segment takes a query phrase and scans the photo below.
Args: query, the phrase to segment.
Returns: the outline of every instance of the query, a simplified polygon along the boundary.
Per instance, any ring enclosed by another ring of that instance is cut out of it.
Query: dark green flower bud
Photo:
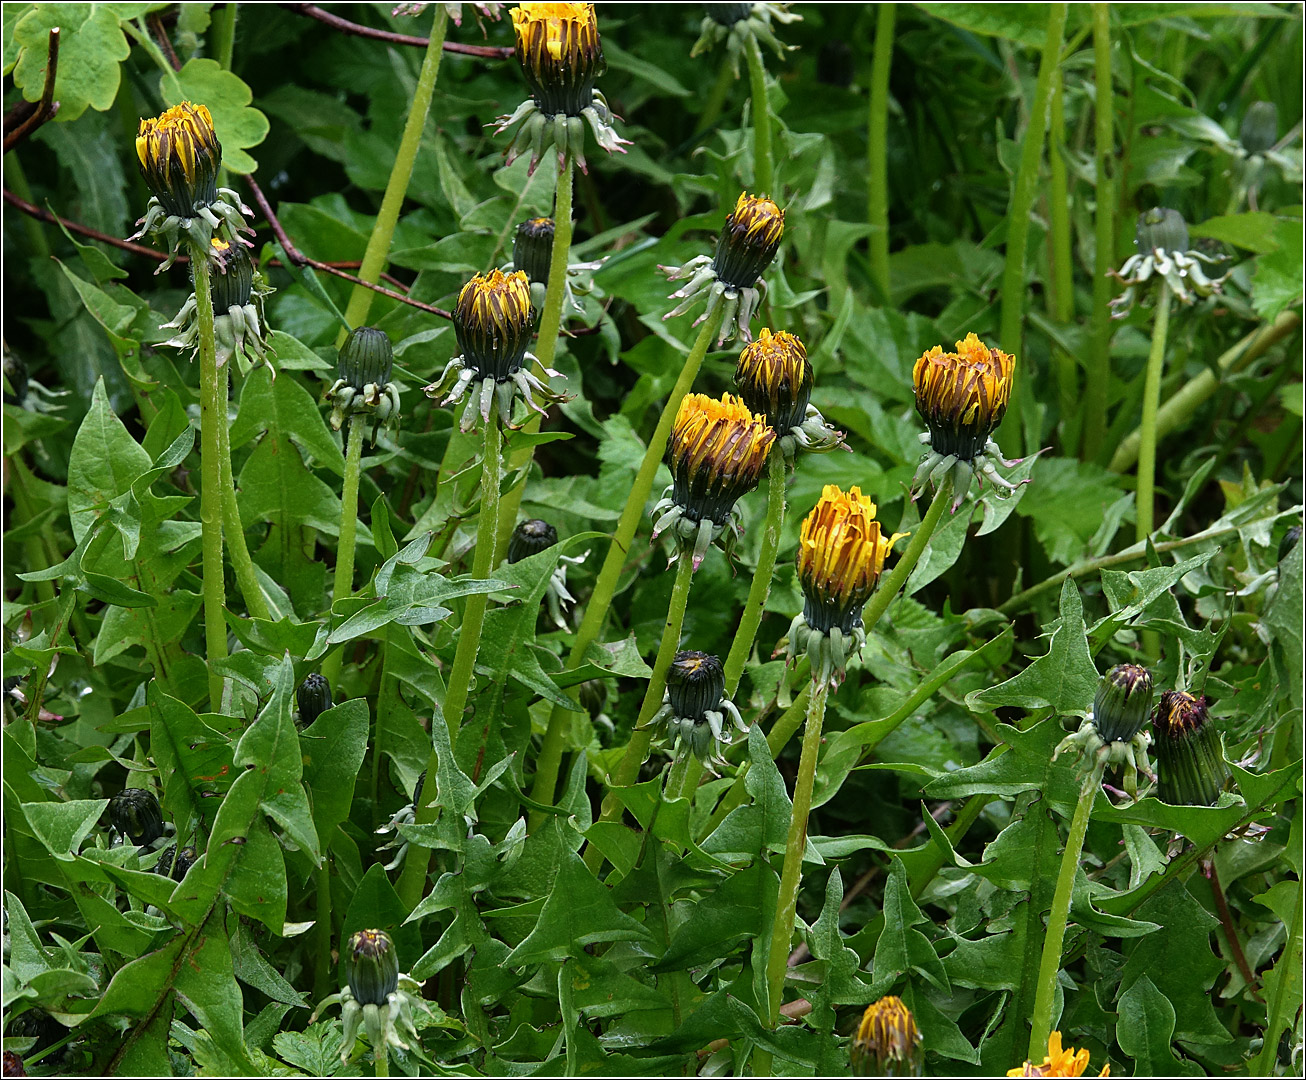
[[[854,1076],[891,1077],[920,1077],[922,1068],[921,1035],[912,1014],[897,996],[887,996],[868,1006],[849,1046]]]
[[[307,726],[314,722],[321,714],[332,707],[332,692],[328,681],[322,674],[314,672],[308,675],[296,690],[300,726]]]
[[[547,285],[551,263],[556,221],[550,217],[537,217],[522,222],[517,226],[513,248],[513,262],[515,270],[525,273],[531,282]]]
[[[1278,140],[1278,117],[1276,105],[1271,102],[1259,101],[1253,103],[1248,109],[1240,126],[1239,140],[1244,150],[1249,154],[1261,154],[1270,149]]]
[[[351,936],[344,958],[346,979],[353,997],[361,1005],[383,1005],[398,986],[399,969],[397,953],[392,939],[386,932],[378,930],[362,930]]]
[[[1127,742],[1145,726],[1152,711],[1153,683],[1149,670],[1138,665],[1122,664],[1111,669],[1101,680],[1095,695],[1093,719],[1099,736],[1106,742],[1116,741]]]
[[[215,237],[211,242],[214,252],[210,273],[211,283],[211,295],[215,314],[221,316],[233,308],[242,308],[251,302],[254,278],[254,266],[247,249],[242,245],[229,245]]]
[[[1139,251],[1146,254],[1158,249],[1167,252],[1186,252],[1189,248],[1189,236],[1184,218],[1175,210],[1157,207],[1143,212],[1139,216],[1136,228],[1136,244]]]
[[[138,846],[147,846],[164,834],[162,813],[157,799],[153,793],[144,789],[128,788],[122,790],[110,800],[108,811],[111,824],[118,833]]]
[[[745,289],[754,287],[759,277],[771,264],[778,250],[784,231],[784,211],[770,198],[763,195],[755,196],[743,193],[739,197],[735,208],[728,216],[718,239],[712,267],[720,281],[736,288]]]
[[[393,363],[393,351],[389,337],[385,332],[373,327],[360,327],[352,331],[339,351],[337,372],[339,378],[345,381],[347,385],[361,389],[369,385],[382,386],[390,383]]]
[[[163,851],[153,870],[156,875],[168,877],[175,881],[181,881],[186,873],[196,860],[197,856],[196,849],[192,846],[185,847],[177,854],[175,845],[171,845]]]
[[[728,28],[745,19],[752,13],[753,3],[708,3],[704,5],[709,16],[720,25]]]
[[[538,554],[555,545],[558,541],[558,535],[554,526],[540,519],[531,519],[520,523],[514,530],[510,538],[507,557],[509,563],[515,563],[530,556]]]
[[[725,688],[723,665],[717,656],[695,650],[677,652],[668,671],[667,688],[670,703],[676,717],[703,720],[707,712],[720,710]]]
[[[1288,529],[1280,543],[1277,555],[1277,562],[1282,563],[1297,545],[1301,538],[1302,527],[1298,525]]]
[[[1164,692],[1152,718],[1160,800],[1173,805],[1215,805],[1230,774],[1224,759],[1219,731],[1210,720],[1205,698],[1178,691]]]

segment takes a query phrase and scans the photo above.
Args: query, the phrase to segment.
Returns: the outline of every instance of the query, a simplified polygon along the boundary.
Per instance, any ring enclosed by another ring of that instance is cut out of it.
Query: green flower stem
[[[620,801],[611,789],[632,786],[647,756],[654,733],[650,722],[661,706],[668,670],[678,649],[693,573],[693,563],[690,553],[682,547],[677,557],[677,567],[665,625],[659,648],[637,721],[624,754],[617,768],[608,778],[609,791],[603,801],[600,821],[612,821],[619,817],[622,809]],[[596,845],[590,843],[585,854],[585,862],[591,871],[597,871],[602,863],[602,853]]]
[[[484,592],[468,596],[462,622],[459,628],[457,650],[448,681],[443,710],[451,744],[456,744],[463,714],[474,677],[474,670],[488,598]],[[496,544],[502,463],[502,430],[497,416],[492,416],[485,429],[481,508],[479,513],[472,577],[479,580],[488,579],[491,575]],[[435,776],[439,767],[434,750],[428,762],[428,776]],[[425,821],[419,807],[418,822]]]
[[[555,191],[555,228],[545,300],[539,325],[535,353],[545,369],[553,367],[561,323],[573,229],[573,183],[574,171],[572,155],[568,149],[564,163],[558,173]],[[526,487],[528,472],[523,472],[521,481],[513,486],[503,498],[500,508],[495,557],[496,565],[504,559]],[[513,472],[529,469],[535,447],[528,446],[511,455],[509,468]],[[532,412],[523,428],[526,434],[536,433],[542,424],[540,414]]]
[[[813,791],[825,709],[830,687],[828,681],[815,682],[809,698],[799,771],[796,780],[790,821],[767,963],[768,1011],[768,1026],[774,1027],[778,1021],[795,919],[803,856],[807,841],[807,827]]]
[[[1277,975],[1269,1006],[1267,1022],[1262,1050],[1251,1064],[1250,1075],[1266,1077],[1274,1075],[1280,1041],[1292,1018],[1293,983],[1300,978],[1303,949],[1303,883],[1299,880],[1296,895],[1296,900],[1287,943],[1274,969]]]
[[[1224,378],[1245,368],[1262,355],[1273,345],[1294,333],[1301,325],[1301,315],[1295,311],[1284,311],[1271,323],[1265,324],[1243,338],[1217,359],[1214,371],[1205,369],[1182,387],[1158,409],[1155,425],[1155,437],[1159,440],[1182,426],[1196,410],[1218,391]],[[1121,441],[1108,466],[1113,472],[1125,472],[1138,461],[1142,434],[1140,427]]]
[[[881,292],[881,303],[888,305],[890,298],[890,279],[888,217],[887,123],[890,76],[897,5],[890,3],[880,3],[877,10],[877,21],[871,70],[868,127],[868,220],[872,230],[869,240],[871,278]]]
[[[754,136],[754,173],[757,195],[777,196],[774,186],[774,178],[772,154],[772,137],[768,99],[766,91],[766,75],[759,43],[754,35],[749,34],[745,50],[749,75]]]
[[[1049,133],[1049,184],[1047,201],[1051,255],[1050,315],[1063,327],[1072,324],[1074,317],[1073,273],[1069,186],[1065,157],[1064,82],[1059,68],[1054,74]],[[1079,391],[1076,359],[1066,350],[1055,346],[1052,351],[1056,370],[1061,428],[1061,445],[1071,451],[1079,445]]]
[[[1052,1026],[1052,1013],[1058,974],[1062,961],[1062,950],[1076,872],[1078,868],[1093,803],[1100,790],[1104,766],[1103,759],[1096,759],[1085,779],[1074,812],[1056,884],[1047,926],[1038,976],[1028,1055],[1028,1060],[1040,1060],[1045,1051]]]
[[[330,854],[324,851],[321,865],[314,872],[314,886],[316,905],[316,932],[317,940],[314,952],[314,997],[319,1001],[330,993],[332,946],[330,876]]]
[[[1001,349],[1016,357],[1021,370],[1014,381],[1006,426],[1015,433],[1014,445],[1017,456],[1031,440],[1026,437],[1023,403],[1027,384],[1032,381],[1033,365],[1022,353],[1022,330],[1024,313],[1026,252],[1031,213],[1039,188],[1039,171],[1048,121],[1053,75],[1058,68],[1067,13],[1067,3],[1050,3],[1046,35],[1020,161],[1007,214],[1006,252],[1001,292]]]
[[[270,621],[272,617],[266,597],[259,583],[247,545],[238,505],[230,452],[229,422],[224,408],[218,423],[223,529],[236,578],[249,615],[253,618]],[[219,399],[226,402],[227,371],[219,372]]]
[[[892,570],[882,581],[863,613],[864,632],[869,636],[916,566],[939,522],[952,494],[953,486],[950,472],[940,484],[925,516],[913,534],[910,543]],[[767,742],[773,758],[777,757],[797,729],[810,690],[808,686],[773,726]],[[746,797],[745,780],[749,766],[745,761],[740,767],[734,782],[711,817],[704,835],[710,835],[730,811],[742,804]]]
[[[462,623],[458,629],[455,657],[446,685],[443,713],[451,744],[456,744],[474,673],[487,604],[487,594],[479,593],[467,596]],[[502,431],[497,415],[485,424],[482,494],[473,564],[473,578],[488,579],[492,569],[498,518],[502,464]],[[410,850],[397,887],[401,900],[411,911],[421,899],[430,864],[430,851],[415,843],[410,843]],[[429,825],[438,812],[438,805],[426,805],[425,801],[415,808],[416,823]],[[428,777],[435,777],[439,769],[439,759],[433,747],[426,768]]]
[[[25,718],[31,727],[31,733],[34,738],[51,666],[47,663],[38,666],[25,689],[27,696]],[[48,649],[56,647],[70,620],[75,605],[76,587],[72,581],[64,580],[61,584],[54,622],[48,636]],[[89,566],[93,553],[97,555],[107,542],[111,531],[106,527],[102,527],[100,532],[92,541],[81,561]]]
[[[352,595],[358,515],[358,495],[361,472],[361,454],[365,436],[366,416],[360,412],[350,416],[346,434],[346,451],[341,503],[342,511],[333,584],[332,604]],[[337,687],[343,664],[343,648],[338,648],[325,658],[322,665],[322,674],[333,687]]]
[[[410,182],[414,164],[420,145],[442,57],[448,18],[444,4],[436,4],[431,32],[399,147],[362,261],[358,275],[365,282],[376,283],[386,263],[399,214]],[[337,348],[343,344],[350,328],[365,324],[375,293],[364,286],[355,284],[345,314],[346,326],[341,328],[336,343]]]
[[[235,28],[238,14],[238,4],[226,4],[213,11],[211,24],[212,46],[213,56],[223,70],[231,70],[233,60]]]
[[[378,1077],[389,1077],[388,1064],[388,1048],[384,1043],[378,1048],[374,1048],[375,1074]]]
[[[1151,343],[1145,378],[1137,474],[1136,539],[1141,541],[1152,534],[1154,522],[1154,498],[1158,408],[1166,347],[1171,299],[1171,289],[1163,279],[1159,282]]]
[[[719,310],[703,324],[670,394],[648,445],[620,518],[566,663],[567,670],[579,667],[589,647],[598,637],[611,606],[612,598],[666,447],[672,425],[682,400],[691,388],[712,340],[720,330],[723,312]],[[565,735],[572,714],[556,705],[551,714],[538,757],[530,797],[538,802],[551,804],[554,800]],[[533,812],[529,825],[533,830],[544,818],[539,812]]]
[[[220,712],[223,706],[224,680],[212,666],[215,661],[227,657],[227,634],[223,610],[225,601],[223,551],[221,441],[220,426],[226,423],[226,402],[222,393],[216,361],[214,314],[211,293],[211,270],[208,252],[198,245],[191,244],[191,257],[199,331],[201,434],[201,499],[203,607],[211,711]]]
[[[738,688],[745,663],[751,651],[770,591],[785,514],[785,464],[783,452],[778,447],[771,450],[768,460],[768,477],[769,481],[767,517],[756,569],[744,609],[724,666],[725,698],[733,698]],[[688,755],[689,759],[678,772],[674,767],[666,788],[670,797],[687,798],[698,788],[704,769],[702,762],[692,755]]]
[[[1116,199],[1113,160],[1115,147],[1113,91],[1108,3],[1092,3],[1092,12],[1095,65],[1095,97],[1096,115],[1095,142],[1095,256],[1093,285],[1092,334],[1085,381],[1083,419],[1083,459],[1095,460],[1100,452],[1103,434],[1107,431],[1106,413],[1109,384],[1112,324],[1109,306],[1113,286],[1107,274],[1114,266]]]

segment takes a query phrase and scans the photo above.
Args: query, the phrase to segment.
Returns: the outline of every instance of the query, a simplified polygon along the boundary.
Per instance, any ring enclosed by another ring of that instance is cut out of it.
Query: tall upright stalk
[[[754,132],[754,172],[757,194],[778,197],[778,193],[774,188],[774,174],[771,123],[766,88],[766,74],[760,46],[755,36],[749,34],[746,39],[745,51],[749,75],[752,117]]]
[[[1067,13],[1067,3],[1050,3],[1046,36],[1020,162],[1007,215],[1007,242],[1001,293],[1001,349],[1016,357],[1025,372],[1014,380],[1007,423],[1014,432],[1014,446],[1018,455],[1027,444],[1022,404],[1026,385],[1031,383],[1029,358],[1023,355],[1022,344],[1025,286],[1026,251],[1031,213],[1038,190],[1039,171],[1047,127],[1053,75],[1058,68]]]
[[[1157,432],[1157,416],[1167,339],[1171,297],[1169,285],[1162,279],[1158,287],[1152,336],[1145,378],[1140,431],[1137,477],[1136,540],[1142,541],[1152,533],[1154,524],[1154,499]]]
[[[366,416],[360,412],[350,416],[346,432],[346,450],[341,502],[341,518],[333,583],[332,603],[352,595],[355,558],[358,511],[358,494],[361,476],[361,453],[365,435]],[[332,686],[337,686],[343,665],[343,649],[336,649],[324,659],[321,669],[322,674]]]
[[[814,679],[808,705],[801,757],[795,785],[791,815],[771,936],[767,967],[768,1025],[773,1027],[777,1023],[783,995],[783,988],[795,918],[803,855],[806,849],[808,816],[810,811],[824,716],[830,686],[828,681]]]
[[[890,75],[896,14],[896,4],[880,3],[877,9],[877,20],[871,71],[868,125],[868,221],[872,229],[869,238],[869,253],[871,278],[882,294],[881,302],[888,305],[890,296],[888,209],[887,124]]]
[[[1069,185],[1065,158],[1064,81],[1059,68],[1054,74],[1050,121],[1048,212],[1051,259],[1051,283],[1049,312],[1060,326],[1068,326],[1074,319],[1073,272]],[[1078,376],[1075,358],[1065,349],[1053,346],[1053,355],[1056,371],[1061,429],[1061,445],[1072,453],[1079,444]]]
[[[227,657],[227,635],[223,610],[225,598],[223,556],[221,440],[219,424],[226,424],[226,401],[221,393],[217,365],[209,254],[201,244],[191,244],[191,256],[199,334],[201,432],[201,493],[200,508],[202,551],[203,607],[210,704],[211,711],[220,711],[223,704],[224,679],[213,667],[214,661]]]
[[[636,724],[625,752],[617,768],[609,777],[609,790],[603,801],[600,821],[613,821],[621,815],[621,804],[612,789],[632,785],[647,757],[653,734],[650,722],[661,706],[668,671],[678,649],[692,580],[693,562],[690,552],[682,547],[677,557],[677,567],[662,638]],[[596,845],[590,844],[585,852],[585,862],[591,871],[597,871],[604,857]]]
[[[597,639],[610,608],[612,598],[666,447],[672,425],[682,400],[691,388],[711,342],[720,330],[723,312],[719,310],[705,321],[685,361],[680,374],[668,398],[635,477],[566,663],[567,670],[579,667],[590,645]],[[570,711],[555,705],[542,742],[530,795],[536,802],[553,803]],[[535,827],[543,817],[537,812],[531,816],[531,828]]]
[[[547,369],[553,366],[561,324],[573,228],[573,186],[574,170],[572,154],[569,149],[559,170],[555,189],[554,234],[546,295],[539,325],[535,353],[540,363]],[[528,477],[524,473],[522,479],[504,495],[499,511],[498,540],[495,555],[496,564],[506,557],[507,548],[525,490]],[[533,458],[534,446],[529,446],[513,453],[509,468],[515,472],[527,467]],[[523,427],[528,434],[538,431],[541,423],[540,414],[532,413]]]
[[[249,615],[253,618],[271,620],[271,611],[264,593],[259,583],[247,545],[238,505],[231,459],[229,429],[226,404],[228,374],[225,370],[219,373],[219,399],[222,405],[218,426],[223,529],[236,579]]]
[[[431,32],[399,147],[362,261],[357,275],[365,282],[376,283],[387,260],[394,231],[415,163],[441,62],[448,18],[444,4],[436,4]],[[342,345],[350,329],[365,324],[375,293],[362,285],[354,285],[345,314],[346,326],[341,328],[336,343],[337,348]]]
[[[1100,453],[1103,435],[1107,429],[1106,414],[1110,370],[1111,314],[1109,309],[1112,287],[1107,275],[1114,266],[1116,199],[1113,168],[1114,140],[1114,111],[1108,3],[1092,3],[1095,68],[1095,251],[1091,346],[1088,357],[1083,410],[1083,460],[1095,460]]]
[[[1082,851],[1093,803],[1100,789],[1105,762],[1098,758],[1086,776],[1074,812],[1056,883],[1044,941],[1037,981],[1037,988],[1032,1016],[1028,1060],[1040,1060],[1046,1049],[1052,1025],[1052,1011],[1074,881]]]

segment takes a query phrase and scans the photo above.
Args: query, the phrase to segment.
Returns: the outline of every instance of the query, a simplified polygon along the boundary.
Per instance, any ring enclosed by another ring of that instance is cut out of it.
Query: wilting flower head
[[[725,697],[725,679],[722,663],[717,656],[697,650],[684,650],[676,654],[668,671],[662,706],[650,721],[649,726],[666,725],[666,742],[692,754],[710,767],[725,762],[719,748],[731,742],[725,719],[730,718],[737,730],[744,732],[748,730],[733,702]]]
[[[698,56],[725,39],[735,78],[740,76],[739,60],[754,40],[771,48],[779,59],[796,47],[783,45],[776,37],[771,27],[772,20],[784,24],[800,21],[801,17],[788,11],[789,5],[784,3],[755,2],[751,3],[709,3],[704,5],[707,13],[701,25],[700,36],[691,51],[691,57]]]
[[[1175,297],[1188,306],[1198,298],[1218,293],[1228,274],[1213,279],[1206,276],[1201,264],[1213,265],[1223,260],[1188,248],[1189,236],[1183,216],[1171,209],[1155,208],[1140,213],[1136,228],[1136,253],[1127,260],[1118,272],[1108,272],[1127,286],[1124,292],[1110,303],[1115,318],[1123,318],[1130,311],[1141,288],[1155,276],[1164,280]]]
[[[1147,729],[1153,694],[1153,680],[1149,670],[1138,665],[1122,664],[1111,669],[1099,680],[1092,711],[1076,732],[1069,735],[1059,744],[1053,756],[1054,761],[1063,751],[1074,749],[1080,753],[1080,772],[1088,771],[1095,761],[1101,761],[1104,767],[1123,767],[1123,787],[1130,796],[1136,796],[1139,772],[1153,778],[1148,758],[1151,737]]]
[[[235,356],[243,374],[266,359],[270,350],[266,340],[268,330],[264,308],[264,298],[274,291],[255,267],[248,251],[241,245],[232,245],[215,236],[210,241],[210,291],[214,312],[216,360],[219,369]],[[192,349],[192,358],[199,348],[199,321],[196,294],[192,291],[175,319],[162,328],[181,330],[179,334],[164,344],[181,349]]]
[[[354,933],[341,951],[341,962],[348,983],[344,990],[325,999],[319,1006],[310,1021],[332,1004],[341,1004],[343,1024],[342,1061],[348,1061],[353,1053],[360,1028],[365,1028],[375,1056],[383,1054],[387,1045],[407,1050],[419,1039],[412,1020],[412,1008],[417,1007],[429,1012],[429,1008],[421,997],[420,984],[406,974],[400,973],[395,945],[388,934],[381,930],[369,929]]]
[[[1152,718],[1153,738],[1156,753],[1159,794],[1161,801],[1175,805],[1215,805],[1230,774],[1224,759],[1219,731],[1210,720],[1205,698],[1180,691],[1167,691],[1162,694]]]
[[[930,479],[938,479],[951,470],[955,487],[953,510],[961,504],[976,470],[1005,492],[1016,488],[997,472],[990,455],[1008,467],[1018,462],[1003,459],[998,445],[990,438],[1005,414],[1010,399],[1015,367],[1014,358],[998,349],[987,347],[973,332],[956,344],[956,353],[947,353],[938,345],[919,357],[912,370],[916,407],[928,430],[919,437],[929,447],[912,482],[916,492]]]
[[[727,393],[719,400],[700,394],[689,394],[682,400],[672,428],[666,455],[674,481],[654,508],[654,538],[671,527],[683,543],[693,540],[693,568],[699,567],[712,541],[734,520],[736,500],[756,487],[776,435],[763,419],[754,416],[743,402]]]
[[[558,543],[558,533],[554,526],[540,519],[531,519],[518,524],[511,535],[508,546],[507,561],[512,564],[545,551]],[[565,612],[576,602],[567,585],[567,566],[583,564],[589,551],[577,556],[560,555],[545,589],[544,600],[553,623],[560,629],[567,629]]]
[[[135,146],[144,180],[168,214],[183,218],[195,217],[201,209],[217,201],[216,179],[221,160],[221,147],[214,130],[211,114],[206,106],[184,101],[155,118],[141,120]]]
[[[1008,1071],[1007,1077],[1079,1077],[1084,1075],[1089,1063],[1090,1055],[1087,1049],[1076,1050],[1072,1048],[1063,1051],[1060,1031],[1053,1031],[1049,1037],[1048,1053],[1041,1064],[1026,1063],[1020,1067]],[[1098,1076],[1105,1077],[1110,1075],[1108,1063]]]
[[[428,396],[436,397],[449,391],[439,404],[446,405],[469,398],[459,427],[468,432],[474,425],[477,410],[488,423],[492,412],[504,423],[510,425],[514,393],[519,392],[528,406],[543,415],[544,409],[535,402],[534,394],[554,403],[563,399],[522,365],[528,360],[540,363],[528,349],[535,319],[528,276],[519,271],[506,274],[496,269],[485,275],[475,275],[460,292],[453,314],[454,327],[461,354],[450,361],[437,381],[424,389]],[[467,394],[472,382],[481,382],[480,393]],[[539,366],[545,375],[560,377],[560,373]]]
[[[127,841],[138,846],[148,846],[163,836],[165,831],[160,805],[154,794],[146,789],[125,788],[110,799],[108,809],[110,822],[115,831]]]
[[[143,176],[152,196],[146,215],[137,223],[142,226],[132,239],[153,231],[166,236],[172,250],[159,271],[171,265],[186,236],[200,250],[207,249],[210,238],[217,232],[230,243],[244,242],[237,234],[250,231],[241,217],[252,213],[232,190],[215,188],[221,161],[221,149],[208,108],[185,100],[155,118],[141,119],[135,147]]]
[[[400,415],[400,398],[398,388],[391,380],[393,365],[393,349],[388,335],[376,327],[359,327],[351,331],[338,353],[336,380],[328,390],[324,398],[333,404],[330,420],[333,429],[339,430],[348,416],[361,415],[372,417],[379,424],[390,427],[398,423]],[[373,441],[377,427],[373,424]]]
[[[921,1075],[922,1056],[920,1050],[921,1036],[912,1014],[897,996],[887,996],[866,1007],[857,1032],[849,1045],[854,1076],[902,1077]]]
[[[698,256],[679,267],[660,266],[670,281],[689,279],[687,284],[671,294],[671,298],[683,301],[663,319],[683,314],[696,304],[700,294],[707,290],[707,306],[693,325],[697,326],[713,315],[719,306],[724,308],[718,344],[722,343],[737,330],[745,343],[752,340],[749,324],[760,303],[765,284],[759,277],[773,262],[784,232],[784,212],[771,198],[741,193],[719,236],[714,257]]]
[[[184,847],[178,852],[173,845],[163,850],[154,868],[154,873],[160,876],[169,877],[175,881],[180,882],[197,859],[198,855],[195,847],[191,846]]]
[[[825,452],[843,444],[841,434],[828,426],[818,410],[809,403],[813,382],[813,370],[802,341],[794,335],[783,331],[773,333],[765,328],[742,351],[738,360],[735,381],[741,397],[753,412],[763,415],[777,433],[779,444],[787,460],[791,461],[797,447],[814,452]]]
[[[588,170],[584,155],[584,120],[588,122],[600,146],[611,153],[631,144],[617,135],[611,123],[613,116],[602,94],[593,88],[595,80],[605,68],[593,4],[524,2],[511,11],[516,41],[516,54],[532,96],[508,116],[498,118],[498,133],[521,121],[525,121],[514,136],[508,152],[509,165],[528,147],[531,151],[531,174],[548,146],[556,146],[561,168],[568,150],[583,170]]]
[[[326,677],[316,671],[307,675],[296,691],[296,696],[299,713],[299,726],[304,727],[310,725],[323,713],[332,707],[332,694],[330,684]]]
[[[814,680],[841,682],[849,653],[857,653],[866,639],[861,612],[875,587],[894,543],[905,534],[884,535],[876,518],[876,505],[855,486],[845,493],[836,485],[825,485],[821,498],[801,526],[797,565],[798,577],[805,599],[804,610],[790,625],[788,650],[791,661],[801,652],[809,655]]]

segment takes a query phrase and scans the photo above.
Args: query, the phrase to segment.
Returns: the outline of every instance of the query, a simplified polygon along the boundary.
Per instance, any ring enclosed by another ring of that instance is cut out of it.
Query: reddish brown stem
[[[60,36],[60,28],[54,27],[48,33],[47,60],[43,90],[38,106],[11,131],[5,131],[3,148],[6,153],[56,114],[60,105],[52,100],[58,67]]]
[[[1237,966],[1253,995],[1259,997],[1259,983],[1247,960],[1238,937],[1236,929],[1213,859],[1204,859],[1201,864],[1204,875],[1209,882],[1223,932]]]
[[[346,20],[313,4],[303,3],[286,3],[281,6],[297,13],[314,19],[341,32],[382,41],[392,44],[426,48],[429,43],[427,38],[376,29]],[[514,47],[477,46],[445,41],[442,49],[447,52],[497,59],[511,58],[515,53]]]

